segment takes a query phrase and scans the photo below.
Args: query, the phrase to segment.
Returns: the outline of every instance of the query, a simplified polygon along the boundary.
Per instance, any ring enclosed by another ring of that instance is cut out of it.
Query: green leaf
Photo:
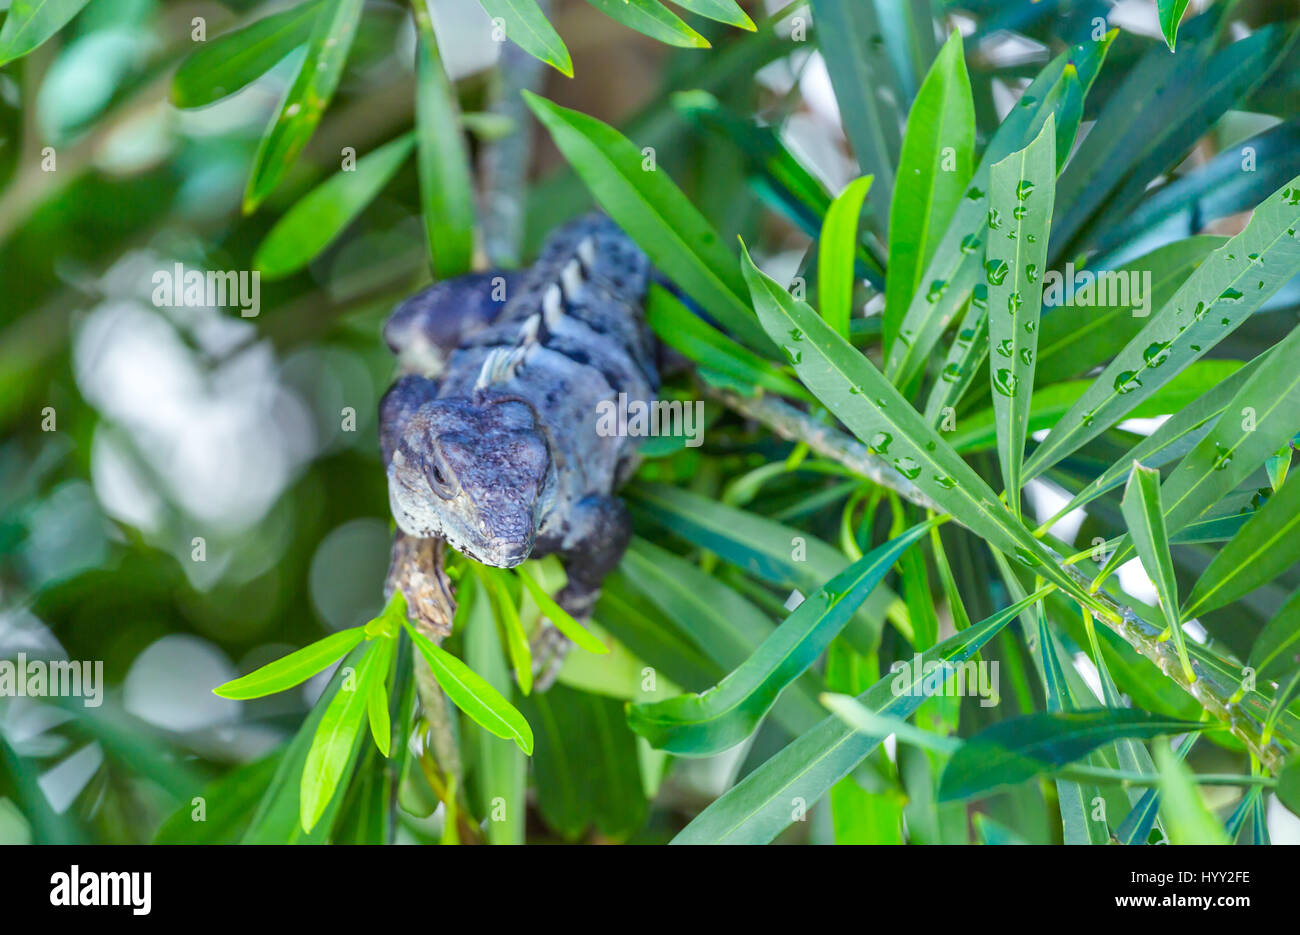
[[[261,697],[288,689],[303,682],[327,668],[358,645],[365,637],[365,627],[354,627],[330,635],[240,678],[233,680],[213,689],[214,694],[234,700],[246,700]]]
[[[1147,738],[1198,730],[1205,724],[1169,718],[1134,709],[1107,708],[1095,710],[1048,713],[1042,712],[1000,721],[972,736],[951,757],[940,781],[939,800],[948,801],[986,795],[996,790],[1021,783],[1043,772],[1054,771],[1078,760],[1102,746],[1123,738]]]
[[[378,148],[357,161],[354,168],[336,173],[297,202],[274,226],[259,246],[253,263],[266,279],[282,278],[298,271],[328,246],[364,209],[388,182],[406,160],[415,142],[414,136],[408,133]]]
[[[638,537],[631,543],[620,570],[632,584],[698,645],[702,652],[726,673],[738,668],[774,633],[768,617],[750,602],[724,583],[703,572],[691,563]],[[779,696],[772,708],[772,718],[793,735],[805,731],[823,717],[823,710],[816,699],[817,687],[811,676],[806,675]]]
[[[682,489],[661,484],[640,484],[624,489],[636,518],[649,520],[692,543],[710,551],[749,574],[776,586],[813,592],[849,565],[845,554],[807,532]],[[873,590],[845,631],[845,637],[863,653],[874,650],[887,612],[898,597],[882,583]]]
[[[321,0],[309,1],[264,17],[202,45],[185,59],[174,76],[171,88],[172,103],[179,108],[203,107],[236,92],[251,83],[309,40],[322,6]]]
[[[317,728],[303,767],[300,790],[300,820],[303,831],[310,833],[325,812],[354,756],[356,741],[368,709],[368,700],[375,690],[375,680],[381,681],[387,670],[380,671],[380,663],[388,657],[378,645],[371,645],[355,666],[354,685],[348,685],[346,678],[339,690],[330,701]]]
[[[1114,357],[1147,323],[1137,302],[1122,304],[1117,300],[1134,296],[1126,289],[1116,290],[1094,286],[1084,294],[1074,293],[1071,306],[1065,304],[1066,275],[1073,271],[1076,278],[1084,271],[1066,267],[1059,286],[1049,285],[1044,299],[1051,300],[1060,292],[1060,300],[1044,311],[1040,332],[1036,377],[1040,384],[1052,383],[1084,374]],[[1195,269],[1218,247],[1226,243],[1227,237],[1199,235],[1164,245],[1129,262],[1114,271],[1088,268],[1091,273],[1112,276],[1117,273],[1130,283],[1135,275],[1143,287],[1143,303],[1147,313],[1162,308]],[[1094,304],[1082,305],[1085,298]]]
[[[1033,81],[991,139],[953,215],[909,305],[897,341],[891,346],[884,371],[897,386],[910,386],[924,368],[942,334],[970,296],[980,276],[983,240],[987,225],[989,174],[992,165],[1028,145],[1038,134],[1050,114],[1056,118],[1056,155],[1062,161],[1071,149],[1078,122],[1073,104],[1087,91],[1100,68],[1115,32],[1110,32],[1101,42],[1085,42],[1056,57]]]
[[[752,347],[765,351],[771,347],[749,309],[744,281],[731,254],[726,250],[715,230],[679,188],[627,138],[600,121],[524,91],[529,106],[552,135],[553,140],[606,212],[640,245],[657,268],[705,309],[713,318],[736,334]],[[649,171],[642,166],[654,164]]]
[[[883,344],[886,355],[896,339],[910,303],[921,284],[922,276],[959,204],[973,170],[975,116],[969,78],[965,66],[962,36],[955,31],[940,51],[922,83],[908,115],[899,162],[898,177],[890,207],[888,273],[883,321]]]
[[[1278,678],[1293,671],[1300,662],[1300,590],[1296,590],[1286,601],[1283,606],[1265,626],[1256,639],[1249,656],[1249,665],[1255,669],[1259,678]]]
[[[1179,604],[1162,500],[1159,469],[1145,468],[1135,462],[1122,502],[1122,512],[1144,569],[1155,585],[1166,624],[1175,641],[1186,678],[1190,682],[1197,679],[1188,658],[1178,611]]]
[[[1132,462],[1137,461],[1148,467],[1155,467],[1183,456],[1200,441],[1270,351],[1266,352],[1222,379],[1194,400],[1178,409],[1154,431],[1082,489],[1055,516],[1044,523],[1040,529],[1050,528],[1060,517],[1126,481]],[[1183,372],[1195,374],[1200,365],[1213,362],[1198,361]],[[1159,393],[1167,391],[1184,377],[1181,373],[1178,378],[1169,382]],[[1160,394],[1153,394],[1152,401]]]
[[[1126,845],[1145,844],[1155,823],[1159,808],[1159,786],[1146,789],[1117,829],[1116,838],[1120,843]],[[1176,753],[1179,760],[1183,760],[1200,735],[1195,733],[1187,735]]]
[[[671,0],[675,5],[712,20],[744,29],[751,32],[757,29],[753,21],[734,0]]]
[[[1300,817],[1300,754],[1293,754],[1285,764],[1279,776],[1275,792],[1279,800],[1295,815]],[[1261,817],[1257,815],[1256,821]]]
[[[276,774],[283,756],[283,750],[277,750],[267,755],[235,767],[220,778],[205,786],[197,794],[205,803],[202,820],[196,820],[196,803],[190,798],[185,798],[177,809],[161,824],[151,843],[168,845],[187,844],[221,844],[236,843],[242,830]]]
[[[372,736],[379,751],[387,758],[390,754],[392,735],[392,725],[389,707],[390,701],[387,682],[398,640],[393,637],[382,637],[377,640],[378,644],[373,652],[377,657],[374,666],[374,674],[366,695],[367,717]]]
[[[316,19],[298,75],[259,144],[245,192],[243,205],[245,213],[252,213],[276,186],[309,140],[334,94],[342,74],[360,18],[364,0],[326,0]]]
[[[50,38],[73,18],[86,4],[89,0],[15,0],[10,6],[0,33],[0,65],[6,64],[30,53]]]
[[[521,565],[516,567],[514,571],[546,617],[566,636],[582,649],[595,654],[607,654],[610,650],[587,630],[555,601]]]
[[[990,370],[992,394],[1006,498],[1013,514],[1019,519],[1024,447],[1033,388],[1042,296],[1040,281],[1045,272],[1048,235],[1053,204],[1056,171],[1054,115],[1049,113],[1040,133],[1028,147],[991,166],[986,271],[989,287],[989,342],[992,349]]]
[[[1300,177],[1262,202],[1245,228],[1204,261],[1142,330],[1099,375],[1091,387],[1034,452],[1026,466],[1027,477],[1036,475],[1108,428],[1193,361],[1202,356],[1263,305],[1264,301],[1300,271]]]
[[[758,767],[699,814],[671,841],[675,844],[757,844],[769,842],[790,823],[794,800],[799,799],[809,808],[835,784],[858,766],[885,738],[862,735],[832,714]],[[928,696],[941,688],[957,665],[973,657],[996,633],[1026,607],[1049,591],[1046,587],[1025,600],[1011,606],[940,643],[923,655],[921,661],[886,677],[856,697],[858,702],[875,714],[904,719],[914,714]]]
[[[1172,844],[1230,844],[1222,826],[1205,805],[1196,787],[1192,773],[1166,744],[1156,744],[1155,757],[1160,776],[1160,813]]]
[[[527,762],[516,744],[505,742],[486,731],[468,725],[470,749],[473,757],[473,788],[479,816],[488,819],[485,824],[489,841],[494,844],[523,844],[525,834]],[[513,688],[486,591],[472,578],[465,581],[464,593],[458,597],[469,604],[463,639],[466,663],[505,697],[509,697]]]
[[[895,83],[893,69],[882,43],[873,42],[873,38],[882,34],[880,21],[873,3],[856,0],[811,0],[817,45],[824,59],[840,110],[845,133],[851,144],[861,172],[873,176],[875,181],[870,195],[875,216],[883,221],[887,217],[894,184],[900,139],[899,133],[901,100],[890,101],[888,92]]]
[[[1175,50],[1178,27],[1190,0],[1157,0],[1158,14],[1161,31],[1171,52]]]
[[[849,323],[852,312],[852,299],[855,280],[854,265],[858,241],[858,224],[863,204],[872,182],[872,176],[865,176],[852,181],[832,203],[827,211],[820,234],[818,257],[818,301],[823,318],[845,339],[849,339]]]
[[[513,740],[525,754],[532,754],[533,734],[527,722],[515,707],[485,680],[454,656],[442,649],[406,622],[405,626],[416,647],[428,662],[435,678],[450,700],[478,724],[497,737]]]
[[[1298,422],[1296,413],[1300,410],[1300,368],[1295,367],[1295,361],[1300,358],[1300,326],[1277,345],[1247,379],[1226,407],[1224,415],[1173,471],[1161,489],[1167,527],[1176,532],[1201,516],[1230,493],[1265,462],[1280,445],[1292,438]]]
[[[703,367],[755,388],[760,388],[784,395],[807,400],[811,399],[805,389],[770,362],[741,345],[688,309],[672,294],[657,284],[651,284],[646,307],[647,322],[661,340]]]
[[[819,400],[873,452],[890,461],[893,467],[966,526],[998,549],[1017,558],[1063,588],[1076,593],[1081,590],[1022,525],[1004,507],[982,479],[910,405],[868,359],[837,335],[809,306],[794,299],[754,266],[746,251],[743,258],[759,319],[772,338],[785,348],[799,376]]]
[[[476,563],[471,567],[491,599],[495,614],[504,634],[506,647],[522,693],[526,695],[531,692],[533,675],[531,649],[528,637],[524,630],[514,596],[508,585],[508,573],[504,570]]]
[[[593,826],[603,836],[622,841],[642,826],[649,810],[638,767],[638,740],[625,723],[621,702],[557,684],[544,693],[537,693],[521,703],[537,730],[537,748],[531,764],[537,797],[537,810],[547,825],[567,840],[577,840]]]
[[[506,37],[515,43],[526,52],[541,61],[552,66],[567,77],[572,78],[574,74],[570,55],[563,41],[547,19],[535,0],[479,0],[480,6],[494,19],[501,19],[505,24]]]
[[[686,48],[710,48],[707,40],[656,0],[587,0],[591,5],[606,15],[628,27],[668,45]]]
[[[1206,385],[1215,389],[1242,369],[1239,361],[1217,360],[1198,360],[1132,411],[1127,418],[1136,419],[1180,414],[1204,395]],[[1045,386],[1036,374],[1036,385],[1027,425],[1030,433],[1051,428],[1091,384],[1091,380],[1073,380]],[[990,407],[959,417],[956,431],[946,434],[954,449],[964,454],[990,449],[996,446],[996,429],[998,417],[994,409]],[[1180,437],[1172,439],[1183,443],[1173,454],[1166,448],[1152,452],[1152,460],[1144,462],[1149,466],[1167,461],[1190,450],[1198,436],[1189,441],[1185,430]],[[1104,474],[1109,478],[1119,474],[1116,484],[1126,479],[1132,457],[1112,466]],[[1202,423],[1192,428],[1209,428]]]
[[[1184,620],[1221,607],[1271,580],[1300,561],[1300,483],[1293,482],[1274,493],[1256,513],[1216,556],[1197,582],[1182,613]]]
[[[444,279],[470,272],[473,257],[475,213],[474,202],[475,190],[455,92],[445,72],[432,24],[422,3],[417,2],[416,112],[421,210],[435,279]]]
[[[706,692],[679,696],[664,701],[629,705],[628,721],[633,730],[647,739],[653,746],[677,754],[697,756],[712,755],[728,749],[753,733],[780,693],[815,662],[847,622],[852,613],[910,545],[925,534],[932,523],[922,523],[868,553],[810,597],[804,600],[743,664]]]

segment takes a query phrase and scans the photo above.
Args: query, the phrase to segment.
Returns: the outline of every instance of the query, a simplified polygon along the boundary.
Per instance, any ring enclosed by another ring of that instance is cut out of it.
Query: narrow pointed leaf
[[[990,373],[1000,458],[1007,501],[1017,518],[1020,514],[1023,455],[1033,389],[1047,245],[1055,185],[1055,116],[1049,114],[1038,136],[1028,147],[991,166],[986,256],[986,273],[989,289],[989,315]]]
[[[266,279],[282,278],[298,271],[326,248],[368,205],[407,159],[415,142],[412,134],[405,134],[360,158],[352,169],[336,173],[301,199],[279,220],[259,246],[254,259],[255,266]]]
[[[179,108],[203,107],[238,91],[261,76],[309,39],[322,6],[322,0],[310,1],[270,15],[203,44],[183,61],[172,80],[171,102]]]
[[[532,754],[533,734],[526,720],[496,689],[457,658],[436,645],[407,622],[405,626],[416,647],[428,662],[436,680],[452,702],[483,728],[496,736],[514,741],[525,754]]]
[[[868,359],[837,335],[807,304],[796,300],[755,267],[745,252],[744,263],[759,318],[773,340],[783,346],[798,375],[819,400],[872,451],[888,461],[896,470],[994,547],[1034,567],[1059,586],[1076,593],[1080,588],[1052,559],[1041,544],[1010,514],[980,477],[910,405]]]
[[[1155,585],[1166,624],[1175,630],[1175,636],[1182,631],[1179,625],[1177,590],[1161,498],[1160,474],[1158,470],[1134,464],[1122,503],[1123,514],[1144,569]]]
[[[768,350],[772,346],[753,319],[743,278],[733,257],[723,245],[716,231],[661,168],[645,169],[647,157],[630,140],[600,121],[525,92],[525,99],[567,159],[608,214],[644,249],[654,265],[717,320],[755,349]]]
[[[1116,838],[1121,844],[1128,845],[1146,844],[1152,829],[1155,825],[1159,810],[1159,786],[1146,789],[1116,830]],[[1184,740],[1177,752],[1178,760],[1183,760],[1200,735],[1192,732]]]
[[[798,799],[810,807],[877,748],[884,737],[872,737],[859,733],[833,714],[758,767],[698,815],[670,842],[676,844],[761,844],[769,842],[791,823],[793,802]],[[969,659],[1024,608],[1047,593],[1045,589],[947,639],[922,655],[920,666],[913,665],[888,676],[857,696],[857,701],[874,713],[894,718],[910,718],[929,695],[941,689],[957,665]]]
[[[501,20],[505,25],[506,37],[532,56],[556,69],[566,76],[572,78],[574,73],[570,55],[563,41],[547,19],[535,0],[479,0],[479,4],[492,18]]]
[[[1156,744],[1155,757],[1160,775],[1160,814],[1172,844],[1226,844],[1230,842],[1222,826],[1209,810],[1201,798],[1192,773],[1166,744]]]
[[[910,386],[927,363],[942,334],[964,305],[983,273],[981,266],[988,207],[989,173],[992,165],[1029,144],[1037,136],[1050,113],[1056,118],[1056,150],[1058,161],[1070,152],[1078,125],[1074,104],[1088,91],[1100,68],[1115,32],[1100,41],[1075,46],[1058,56],[1035,78],[989,142],[965,192],[950,221],[910,303],[900,329],[900,338],[891,347],[884,371],[896,385]]]
[[[260,142],[244,195],[244,212],[251,213],[278,184],[311,137],[338,85],[359,23],[364,0],[328,0],[317,17],[298,76],[286,94],[277,113]]]
[[[1267,624],[1256,639],[1249,656],[1249,665],[1256,670],[1259,678],[1275,679],[1295,670],[1300,663],[1300,590],[1296,590],[1286,601],[1283,606]]]
[[[920,87],[908,116],[899,159],[898,176],[890,208],[888,273],[883,324],[883,342],[887,354],[897,336],[910,303],[972,176],[975,127],[974,108],[961,34],[955,31],[943,46]]]
[[[707,40],[656,0],[587,0],[593,7],[626,26],[668,45],[686,48],[710,48]]]
[[[675,5],[704,17],[729,25],[735,26],[752,32],[757,29],[753,21],[734,0],[671,0]]]
[[[212,689],[215,695],[235,700],[246,700],[266,696],[298,685],[327,668],[358,645],[365,636],[365,627],[354,627],[335,633],[260,668],[249,674]]]
[[[1157,0],[1158,14],[1161,31],[1171,52],[1175,50],[1178,26],[1188,5],[1189,0]]]
[[[546,617],[566,636],[582,649],[597,654],[607,654],[610,650],[588,631],[553,599],[523,566],[517,566],[514,571]]]
[[[379,673],[379,663],[384,654],[377,645],[372,645],[358,663],[350,685],[345,682],[330,702],[317,728],[303,768],[300,793],[300,819],[303,830],[310,833],[335,794],[345,771],[352,761],[356,741],[367,713],[368,699],[375,689],[373,680]]]
[[[833,201],[826,214],[821,231],[818,252],[818,300],[823,318],[847,340],[849,336],[849,322],[852,310],[852,296],[855,279],[854,264],[858,240],[858,223],[864,201],[872,183],[872,176],[865,176],[855,180]]]
[[[1133,709],[1109,709],[1033,714],[1001,721],[971,737],[952,756],[942,776],[939,795],[942,802],[985,795],[995,790],[1023,782],[1043,772],[1053,771],[1076,761],[1104,745],[1122,738],[1148,738],[1197,730],[1204,724],[1168,718]]]
[[[1270,351],[1267,351],[1222,380],[1176,412],[1149,435],[1082,489],[1057,513],[1058,517],[1092,500],[1126,481],[1133,462],[1138,462],[1147,467],[1156,467],[1181,457],[1198,444]]]
[[[1190,618],[1222,606],[1261,586],[1300,562],[1300,482],[1283,485],[1223,548],[1198,580],[1183,612],[1183,618]]]
[[[469,272],[472,264],[475,226],[474,185],[455,92],[446,74],[431,20],[420,10],[416,15],[418,38],[416,56],[416,112],[421,209],[431,261],[430,265],[435,279],[446,279]]]
[[[1026,466],[1027,475],[1036,475],[1116,423],[1130,410],[1194,360],[1199,359],[1262,306],[1263,302],[1300,271],[1300,177],[1265,200],[1255,211],[1245,229],[1209,256],[1108,366],[1035,451]]]
[[[677,754],[702,756],[719,753],[751,735],[783,689],[812,665],[848,621],[851,614],[909,546],[927,533],[930,524],[921,524],[868,553],[810,597],[806,598],[742,665],[705,693],[678,696],[661,702],[629,705],[628,716],[630,727],[656,747]]]
[[[88,0],[15,0],[10,6],[0,33],[0,66],[30,53],[50,38],[65,25],[87,4]]]
[[[390,702],[389,691],[386,683],[397,644],[397,637],[384,637],[377,640],[375,670],[366,699],[368,720],[372,736],[378,749],[385,757],[389,757],[392,738],[392,726],[389,706]]]

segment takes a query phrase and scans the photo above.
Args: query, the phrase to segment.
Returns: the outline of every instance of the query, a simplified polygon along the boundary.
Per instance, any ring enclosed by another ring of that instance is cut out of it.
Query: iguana
[[[605,576],[619,563],[631,535],[625,505],[613,493],[634,469],[636,438],[597,434],[598,403],[625,395],[626,402],[654,403],[659,385],[656,344],[641,309],[652,271],[646,255],[607,217],[590,214],[553,232],[534,265],[525,271],[475,273],[440,282],[398,305],[384,325],[384,338],[401,362],[403,372],[380,403],[380,435],[392,513],[402,534],[421,539],[441,538],[460,553],[485,564],[509,569],[532,557],[559,554],[568,577],[556,601],[576,619],[588,618]],[[548,625],[535,649],[542,685],[554,674],[568,642]]]

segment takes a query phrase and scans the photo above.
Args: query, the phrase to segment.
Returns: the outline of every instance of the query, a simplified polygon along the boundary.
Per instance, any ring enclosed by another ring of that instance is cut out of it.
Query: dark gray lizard
[[[605,576],[619,563],[631,534],[625,505],[612,494],[634,469],[636,438],[598,434],[598,404],[625,394],[626,402],[655,400],[659,382],[654,341],[641,308],[652,271],[642,251],[610,219],[594,214],[565,225],[550,236],[534,266],[524,271],[476,273],[438,283],[398,305],[385,324],[384,337],[405,371],[380,402],[380,433],[392,512],[401,532],[410,537],[444,539],[454,549],[483,564],[511,568],[529,558],[558,553],[569,580],[556,599],[576,619],[588,618]],[[551,661],[551,675],[566,644],[549,625],[538,653],[539,668]]]

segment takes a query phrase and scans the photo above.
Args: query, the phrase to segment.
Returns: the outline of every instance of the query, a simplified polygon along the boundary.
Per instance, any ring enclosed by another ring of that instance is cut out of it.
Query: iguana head
[[[473,399],[440,399],[424,403],[411,417],[393,451],[388,470],[390,506],[398,524],[406,534],[421,537],[441,536],[456,550],[481,563],[498,567],[513,567],[527,559],[532,550],[551,471],[550,451],[530,405],[517,396],[475,394]]]

